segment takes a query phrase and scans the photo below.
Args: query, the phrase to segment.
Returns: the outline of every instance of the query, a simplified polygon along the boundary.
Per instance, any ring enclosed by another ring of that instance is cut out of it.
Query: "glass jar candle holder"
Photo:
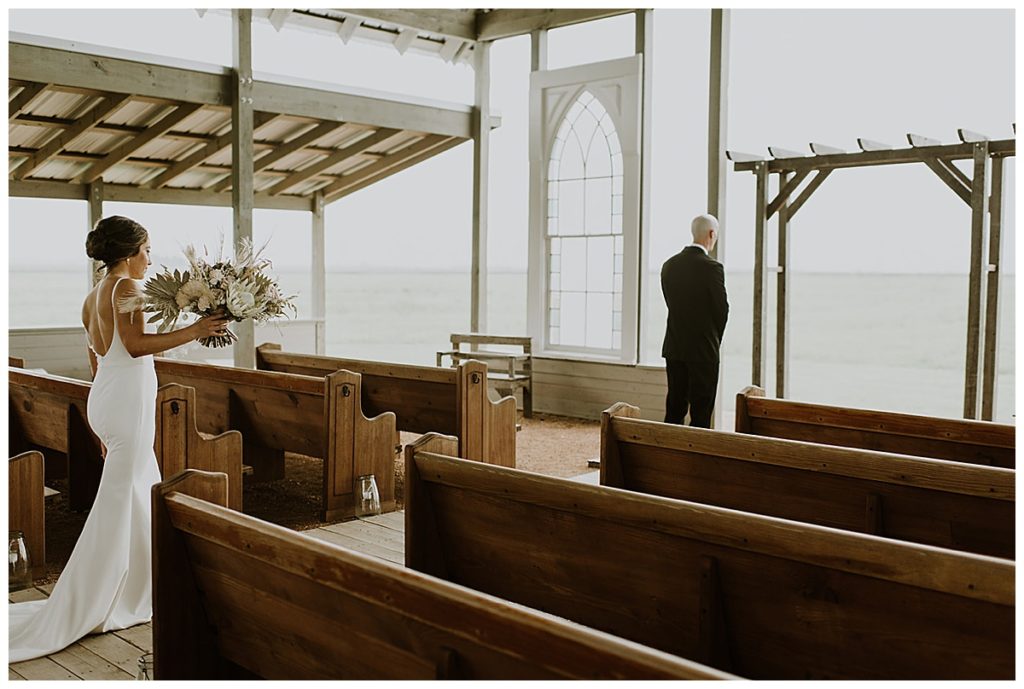
[[[356,493],[355,516],[359,519],[381,514],[381,506],[378,488],[373,474],[359,476],[356,482]]]
[[[23,532],[19,530],[9,530],[9,593],[30,587],[33,581],[31,567],[31,563]]]

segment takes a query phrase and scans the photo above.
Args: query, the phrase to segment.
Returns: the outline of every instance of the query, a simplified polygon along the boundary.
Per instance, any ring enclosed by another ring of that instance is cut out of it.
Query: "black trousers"
[[[710,428],[716,398],[719,369],[719,362],[688,362],[666,359],[666,367],[668,387],[665,422],[670,423],[683,424],[688,410],[691,418],[690,425],[696,427]]]

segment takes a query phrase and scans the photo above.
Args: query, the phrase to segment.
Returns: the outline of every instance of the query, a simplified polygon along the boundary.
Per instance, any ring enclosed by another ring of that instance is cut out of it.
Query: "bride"
[[[156,377],[152,355],[202,338],[226,333],[227,318],[210,315],[184,328],[161,334],[145,334],[143,313],[121,313],[113,305],[138,292],[137,280],[142,280],[150,263],[150,245],[146,229],[127,217],[111,216],[98,222],[85,241],[88,256],[105,263],[106,275],[85,299],[81,313],[90,347],[89,355],[94,377],[87,404],[88,422],[107,450],[97,496],[70,558],[48,599],[9,605],[9,662],[17,662],[55,653],[88,634],[122,629],[151,619],[150,489],[160,478],[154,453]]]

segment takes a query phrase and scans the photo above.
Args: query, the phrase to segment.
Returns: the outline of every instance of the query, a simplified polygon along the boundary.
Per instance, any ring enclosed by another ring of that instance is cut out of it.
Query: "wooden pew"
[[[18,368],[25,368],[25,363],[24,359],[19,357],[13,356],[9,356],[9,367]]]
[[[771,439],[641,420],[638,408],[620,402],[603,413],[601,429],[601,484],[607,486],[942,547],[1013,559],[1015,544],[1015,474],[1013,470],[778,439]]]
[[[22,530],[32,567],[33,580],[45,576],[46,561],[45,546],[44,462],[42,452],[30,451],[9,458],[9,491],[8,495],[9,511],[9,530]]]
[[[104,465],[102,445],[89,426],[86,409],[91,383],[55,375],[9,368],[9,448],[11,454],[35,449],[43,452],[49,460],[67,463],[68,501],[72,510],[81,511],[92,507]],[[242,510],[241,455],[241,437],[236,431],[206,438],[195,435],[196,413],[194,394],[178,386],[158,389],[155,452],[162,476],[171,475],[182,468],[201,468],[226,472],[230,477],[230,507]]]
[[[990,422],[932,417],[884,411],[850,408],[766,398],[762,389],[755,386],[749,386],[738,393],[736,403],[736,431],[760,436],[782,438],[910,455],[1015,469],[1015,426]]]
[[[242,432],[244,464],[253,466],[255,480],[272,480],[284,477],[284,455],[286,451],[324,459],[322,520],[334,521],[353,515],[356,499],[354,485],[359,475],[373,474],[376,478],[383,511],[394,511],[394,458],[395,414],[386,412],[368,420],[360,405],[362,380],[359,374],[348,371],[336,371],[325,377],[316,377],[203,364],[156,358],[156,372],[161,384],[176,383],[194,388],[196,392],[198,430],[207,433],[221,433],[231,429]]]
[[[456,436],[459,440],[458,456],[504,466],[515,466],[516,399],[507,397],[493,403],[488,396],[487,365],[479,361],[464,361],[457,368],[448,369],[283,352],[279,344],[267,343],[257,347],[257,369],[316,376],[323,376],[340,369],[357,372],[363,376],[362,405],[367,414],[396,413],[398,430],[421,434],[433,432]]]
[[[453,458],[454,440],[428,435],[406,450],[406,566],[744,677],[755,679],[1012,679],[1015,669],[1014,562],[1007,560],[908,543],[726,509],[581,483]]]
[[[153,646],[156,680],[273,679],[634,679],[733,678],[727,674],[415,572],[224,508],[224,475],[190,470],[153,488]]]

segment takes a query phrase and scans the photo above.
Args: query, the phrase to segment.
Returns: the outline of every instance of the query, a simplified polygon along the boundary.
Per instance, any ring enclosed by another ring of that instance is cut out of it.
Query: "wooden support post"
[[[793,203],[788,209],[788,217],[791,220],[802,206],[831,173],[832,169],[821,169],[804,189]]]
[[[971,238],[967,335],[964,398],[964,417],[970,419],[978,418],[980,348],[983,316],[983,300],[984,252],[988,223],[988,211],[989,141],[974,142],[973,171],[971,193],[972,223]]]
[[[753,294],[753,332],[751,385],[765,387],[766,328],[767,312],[766,302],[767,274],[765,263],[767,252],[766,211],[768,199],[768,169],[766,161],[756,163],[755,171],[756,179],[755,238]]]
[[[724,264],[726,255],[725,251],[728,229],[726,218],[727,167],[726,140],[728,113],[728,80],[730,9],[711,9],[709,72],[707,181],[707,212],[718,219],[720,231],[712,256]],[[720,374],[717,386],[716,403],[712,418],[711,427],[715,428],[720,417],[718,411],[723,399],[724,381]],[[646,272],[646,267],[642,266],[642,272]]]
[[[982,409],[981,418],[990,422],[994,417],[998,375],[999,292],[1001,271],[1001,231],[1004,212],[1005,196],[1003,192],[1005,180],[1004,158],[1000,157],[992,158],[991,182],[988,266],[986,273],[985,315],[984,326],[984,340],[982,366]]]
[[[233,39],[234,83],[232,103],[232,169],[231,173],[233,216],[233,238],[235,250],[243,239],[252,240],[254,189],[254,149],[253,145],[254,125],[252,57],[252,9],[233,9],[232,13]],[[239,339],[233,346],[234,365],[238,367],[255,368],[254,324],[251,319],[233,325],[232,329]]]
[[[311,246],[312,250],[311,273],[312,317],[317,321],[315,351],[317,355],[325,355],[326,299],[326,281],[325,212],[324,195],[320,190],[313,195],[312,206],[312,227]]]
[[[654,47],[654,15],[652,9],[637,9],[635,13],[635,52],[642,56],[642,66],[640,90],[640,149],[638,241],[638,260],[640,268],[637,272],[636,313],[641,315],[644,310],[644,300],[649,288],[650,276],[647,270],[651,219],[651,181],[653,89]],[[632,337],[637,348],[637,355],[634,361],[638,361],[640,353],[646,350],[646,335],[643,319],[638,317],[636,321],[636,330],[632,333],[623,333],[624,337]],[[630,349],[624,341],[622,349]]]
[[[474,146],[473,171],[472,242],[471,293],[470,328],[472,332],[486,332],[487,312],[487,257],[488,174],[490,151],[490,42],[478,42],[474,48],[475,86],[475,106],[473,112],[473,130]]]
[[[547,65],[547,56],[548,50],[547,29],[538,29],[531,32],[531,71],[533,72],[546,70]]]
[[[90,232],[103,217],[103,184],[102,179],[88,185],[89,226],[88,228]],[[102,275],[101,270],[104,264],[102,262],[91,259],[87,259],[89,264],[88,273],[88,279],[89,291],[101,279]]]
[[[789,339],[790,325],[789,320],[790,294],[788,278],[791,272],[789,243],[788,207],[780,191],[780,197],[783,201],[778,210],[778,263],[779,269],[776,274],[777,288],[776,343],[776,398],[784,398],[789,391],[789,369],[788,365],[789,355],[787,345]],[[779,189],[786,189],[789,172],[780,172],[779,177]]]

